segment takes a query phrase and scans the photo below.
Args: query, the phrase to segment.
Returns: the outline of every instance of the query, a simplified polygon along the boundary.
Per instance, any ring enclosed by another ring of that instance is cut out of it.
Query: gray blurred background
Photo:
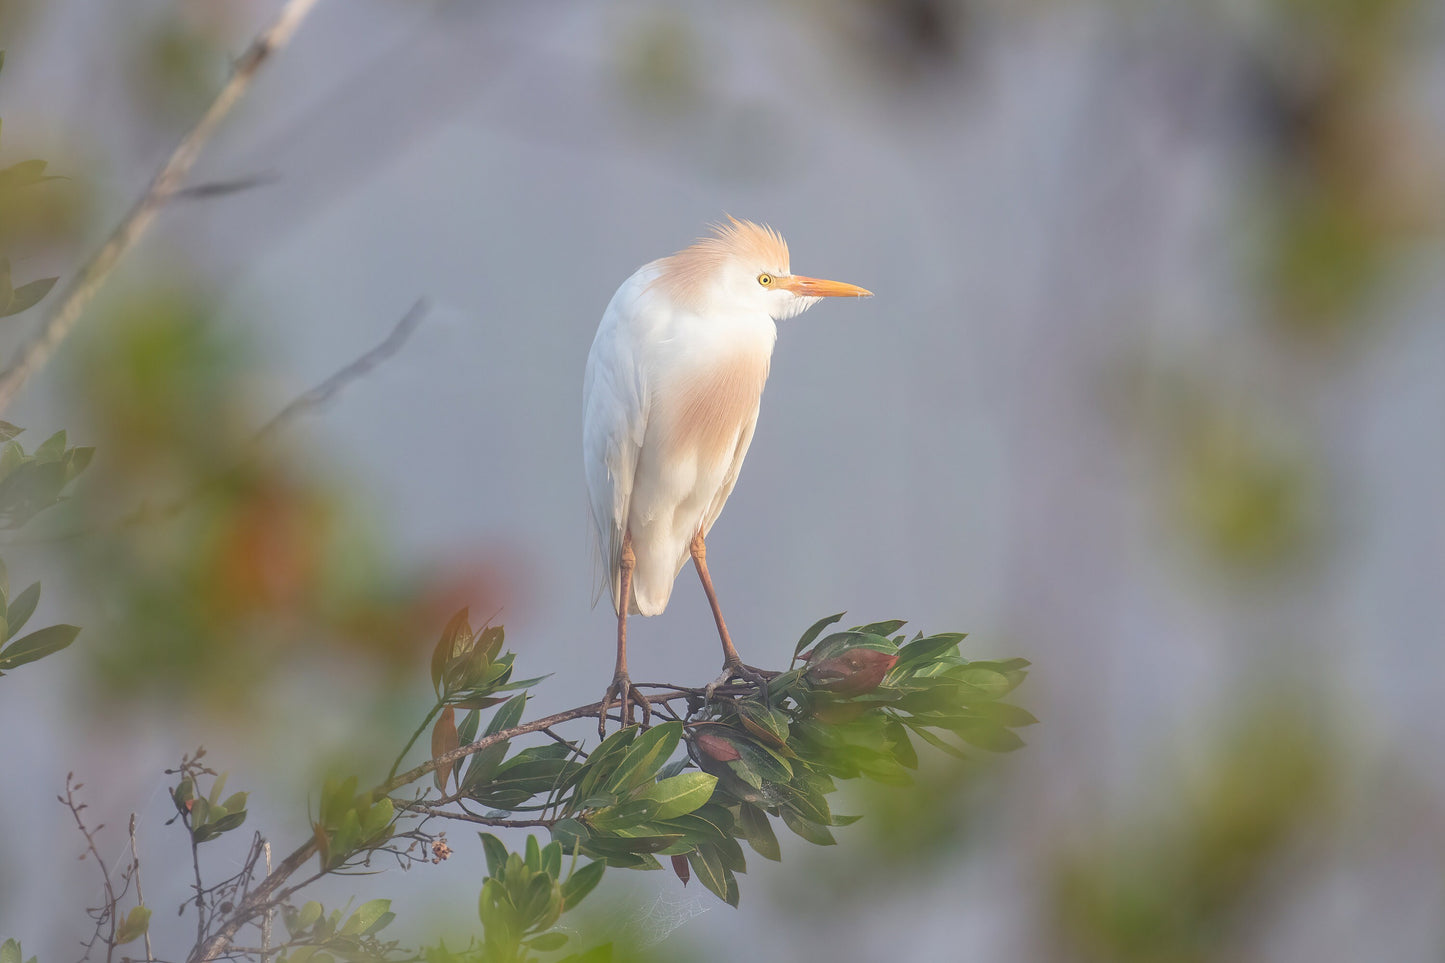
[[[139,812],[148,901],[179,903],[191,871],[160,772],[199,745],[254,798],[249,822],[289,851],[326,770],[378,777],[428,704],[426,654],[453,609],[504,623],[524,676],[552,672],[535,706],[556,710],[598,698],[612,670],[610,615],[593,608],[579,437],[582,368],[598,318],[616,286],[641,263],[681,248],[725,212],[770,223],[790,240],[795,271],[864,284],[874,300],[825,304],[782,326],[757,433],[741,480],[708,545],[720,597],[745,660],[781,666],[804,627],[829,612],[970,633],[964,655],[1034,660],[1018,699],[1041,719],[1014,756],[961,771],[931,761],[915,790],[858,791],[834,808],[866,814],[827,852],[786,845],[783,866],[753,859],[736,912],[666,874],[609,874],[620,927],[673,957],[872,960],[1421,960],[1445,957],[1445,242],[1445,8],[1431,0],[1245,0],[1229,4],[920,0],[547,4],[324,0],[202,157],[191,183],[257,182],[235,193],[175,200],[54,360],[4,415],[36,441],[60,428],[99,451],[73,499],[5,546],[12,584],[45,577],[39,620],[85,626],[75,647],[0,680],[0,931],[48,963],[75,957],[100,885],[57,793],[74,770],[119,856],[127,813]],[[0,163],[41,155],[62,175],[23,216],[32,238],[16,275],[73,274],[193,122],[276,0],[0,0]],[[437,868],[341,881],[331,898],[391,896],[409,939],[469,930],[483,873],[479,848],[456,830],[457,857]],[[420,296],[432,309],[399,353],[174,515],[124,522],[212,480],[284,404],[376,344]],[[686,572],[667,613],[633,628],[633,677],[698,685],[715,675],[718,652],[703,594]],[[160,953],[185,951],[186,925],[159,910]],[[12,341],[36,322],[31,313],[0,331]]]

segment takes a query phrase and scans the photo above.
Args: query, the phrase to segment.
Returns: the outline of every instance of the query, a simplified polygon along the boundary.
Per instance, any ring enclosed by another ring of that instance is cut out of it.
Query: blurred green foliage
[[[1163,778],[1150,777],[1133,811],[1116,824],[1079,832],[1087,841],[1061,857],[1050,900],[1056,944],[1070,949],[1063,957],[1119,963],[1201,963],[1245,958],[1240,943],[1271,908],[1270,892],[1290,889],[1310,865],[1302,857],[1328,835],[1343,775],[1331,728],[1311,701],[1285,698],[1287,687],[1267,688],[1261,698],[1224,714],[1231,721],[1196,767],[1160,762]]]
[[[223,82],[229,67],[229,21],[233,16],[224,5],[183,6],[160,16],[138,19],[131,25],[135,35],[125,47],[132,58],[127,75],[135,90],[134,102],[145,107],[152,117],[167,124],[188,125],[203,111]]]
[[[109,614],[107,637],[94,651],[92,664],[102,691],[129,699],[144,690],[215,708],[244,706],[259,687],[289,668],[283,654],[298,645],[313,653],[343,649],[358,667],[404,664],[414,657],[405,627],[418,618],[434,617],[439,587],[389,565],[378,531],[342,478],[283,435],[258,443],[256,433],[269,414],[260,407],[255,349],[213,322],[211,297],[203,290],[168,284],[137,289],[106,306],[107,318],[78,337],[66,373],[86,429],[101,447],[96,486],[73,514],[81,532],[67,556]],[[446,588],[447,594],[478,590],[474,583]]]
[[[1372,300],[1401,250],[1445,222],[1445,197],[1439,189],[1440,152],[1425,138],[1404,84],[1413,61],[1402,48],[1424,11],[1418,0],[1277,0],[1278,15],[1269,44],[1261,47],[1253,79],[1270,153],[1263,181],[1248,203],[1267,213],[1266,248],[1262,271],[1269,319],[1308,342],[1331,343],[1372,323]]]
[[[1223,378],[1198,374],[1188,363],[1127,367],[1109,379],[1111,407],[1155,459],[1161,492],[1159,506],[1168,523],[1186,535],[1196,553],[1223,573],[1236,573],[1249,579],[1268,572],[1277,573],[1306,564],[1332,535],[1326,480],[1312,441],[1285,411],[1232,381],[1228,391]]]

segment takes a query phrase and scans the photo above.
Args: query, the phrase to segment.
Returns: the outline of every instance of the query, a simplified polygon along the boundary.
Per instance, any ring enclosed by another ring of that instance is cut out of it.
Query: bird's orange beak
[[[778,286],[795,294],[807,297],[871,297],[873,292],[858,286],[843,282],[793,275],[776,279]]]

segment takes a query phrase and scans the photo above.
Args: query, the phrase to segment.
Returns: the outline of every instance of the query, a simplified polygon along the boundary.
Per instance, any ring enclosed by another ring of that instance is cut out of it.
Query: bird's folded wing
[[[618,606],[620,553],[637,464],[647,427],[647,388],[642,366],[633,355],[634,346],[625,333],[605,320],[589,355],[584,382],[584,423],[583,442],[585,473],[599,565],[593,605],[607,587]]]

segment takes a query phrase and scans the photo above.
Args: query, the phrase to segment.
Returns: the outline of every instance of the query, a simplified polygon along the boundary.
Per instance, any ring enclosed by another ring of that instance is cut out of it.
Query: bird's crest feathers
[[[789,253],[786,241],[772,228],[728,215],[726,223],[711,224],[713,235],[699,238],[690,246],[660,261],[660,272],[653,284],[678,303],[696,306],[701,302],[720,267],[732,259],[756,264],[759,269],[785,274],[789,273]]]

